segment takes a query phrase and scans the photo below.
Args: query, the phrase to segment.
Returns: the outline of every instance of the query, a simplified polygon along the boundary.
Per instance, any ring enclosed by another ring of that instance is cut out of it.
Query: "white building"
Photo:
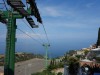
[[[84,50],[80,50],[76,51],[76,54],[79,55],[84,55]]]
[[[90,49],[92,50],[88,53],[87,57],[90,58],[96,57],[100,56],[100,48],[95,48],[97,49]]]

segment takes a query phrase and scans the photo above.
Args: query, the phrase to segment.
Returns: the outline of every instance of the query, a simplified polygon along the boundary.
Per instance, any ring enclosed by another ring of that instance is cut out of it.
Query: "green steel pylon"
[[[16,27],[17,29],[16,23],[16,19],[23,18],[20,14],[16,13],[18,14],[15,14],[11,11],[5,11],[1,14],[4,14],[2,16],[3,18],[8,19],[7,26],[7,30],[6,43],[6,49],[5,60],[4,71],[4,75],[14,75],[14,71],[15,61],[15,49],[16,35]]]
[[[42,19],[41,18],[35,2],[35,0],[27,0],[27,3],[31,5],[30,6],[26,11],[23,7],[25,7],[25,6],[21,0],[7,0],[7,4],[11,7],[11,10],[3,11],[0,10],[0,22],[5,23],[7,27],[7,31],[6,42],[6,49],[5,58],[4,71],[4,75],[14,75],[15,60],[15,49],[16,35],[16,27],[17,29],[16,23],[16,19],[21,19],[25,17],[27,21],[30,25],[32,28],[37,28],[37,24],[36,26],[32,18],[31,17],[31,16],[35,16],[36,17],[38,22],[41,23],[42,23]]]
[[[14,63],[15,59],[15,54],[14,56],[15,52],[15,40],[16,26],[16,19],[13,18],[13,15],[10,11],[9,13],[8,17],[9,15],[7,27],[7,31],[6,44],[6,50],[5,61],[5,65],[4,70],[5,68],[4,72],[4,75],[10,75],[8,74],[14,75],[14,65],[15,61]]]
[[[16,35],[16,27],[17,29],[16,23],[16,19],[21,19],[25,17],[23,16],[19,13],[15,11],[9,11],[11,10],[7,11],[0,11],[0,17],[4,19],[7,19],[7,25],[6,23],[7,29],[6,42],[6,49],[5,58],[4,71],[4,75],[14,75],[14,71],[15,61],[15,49]],[[30,10],[28,8],[27,12],[30,14],[31,14]]]
[[[43,44],[43,46],[44,46],[46,51],[45,58],[45,69],[47,69],[48,63],[48,47],[51,45],[49,44]]]

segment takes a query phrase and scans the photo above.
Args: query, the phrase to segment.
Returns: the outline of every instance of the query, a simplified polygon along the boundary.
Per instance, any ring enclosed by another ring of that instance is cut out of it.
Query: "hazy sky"
[[[37,5],[40,12],[41,18],[42,16],[43,23],[46,29],[49,39],[51,46],[49,49],[49,54],[50,52],[51,56],[57,55],[61,55],[68,50],[86,48],[84,47],[88,47],[92,44],[96,43],[98,32],[98,30],[100,26],[100,0],[36,0]],[[17,40],[16,47],[16,51],[26,51],[40,53],[44,53],[45,50],[44,49],[42,46],[42,44],[39,44],[37,41],[33,40],[21,32],[22,31],[17,30],[17,35],[16,33]],[[45,36],[45,34],[43,30],[43,26],[40,24],[36,22],[36,18],[33,17],[33,20],[34,18],[36,24],[39,24],[39,28],[33,29],[33,30],[36,34],[33,33],[28,27],[28,26],[24,24],[26,23],[28,24],[26,20],[25,19],[21,20],[17,20],[17,24],[18,28],[19,28],[25,32],[30,35],[34,38],[41,42],[44,41],[45,42],[47,42],[47,40]],[[0,45],[0,52],[4,51],[5,49],[5,44],[6,30],[6,26],[0,23],[0,40],[1,38]],[[42,40],[42,41],[39,38],[38,36],[40,36]],[[24,21],[24,22],[21,21],[25,20]]]

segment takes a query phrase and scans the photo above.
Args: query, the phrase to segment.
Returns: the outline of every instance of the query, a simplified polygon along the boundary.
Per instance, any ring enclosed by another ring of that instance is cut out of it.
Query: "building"
[[[78,50],[77,52],[76,50],[76,55],[84,55],[84,50]]]
[[[88,53],[87,58],[92,59],[100,56],[100,48],[95,48],[97,49],[90,49],[92,50]]]

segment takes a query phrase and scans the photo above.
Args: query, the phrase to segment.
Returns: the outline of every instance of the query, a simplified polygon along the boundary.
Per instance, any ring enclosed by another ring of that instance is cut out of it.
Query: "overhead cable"
[[[6,10],[8,11],[8,8],[7,8],[5,0],[3,0]]]
[[[49,44],[50,44],[48,36],[45,28],[43,24],[42,24],[46,37]]]
[[[17,29],[29,37],[35,41],[36,41],[40,44],[43,44],[41,42],[33,38],[33,37],[22,30],[18,28]]]
[[[44,43],[40,36],[35,33],[29,25],[23,20],[23,21],[25,24],[26,25],[27,25],[34,34],[36,34],[36,36],[40,39],[42,43]]]

